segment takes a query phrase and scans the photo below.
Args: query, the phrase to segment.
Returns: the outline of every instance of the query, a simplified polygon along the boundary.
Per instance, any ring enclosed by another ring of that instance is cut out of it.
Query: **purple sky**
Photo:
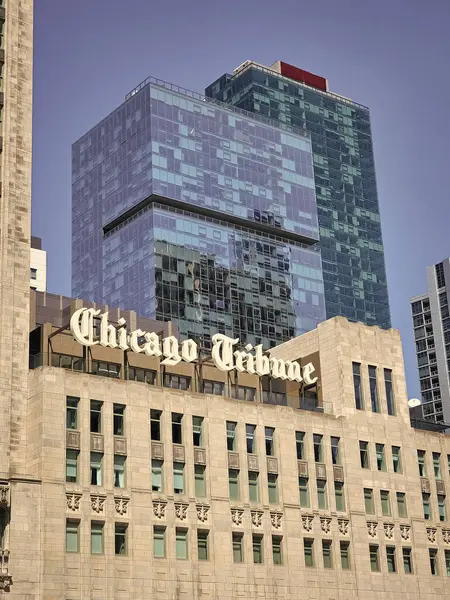
[[[450,4],[447,0],[378,0],[373,2],[324,0],[320,2],[251,0],[154,2],[147,0],[78,0],[74,2],[39,0],[35,5],[33,234],[41,236],[48,255],[48,291],[70,296],[71,175],[70,164],[71,143],[123,101],[125,94],[150,74],[201,93],[210,82],[249,59],[268,65],[279,59],[328,78],[330,89],[370,107],[371,111],[380,204],[393,326],[401,330],[406,363],[409,398],[419,393],[408,298],[425,291],[425,267],[449,256],[450,200],[448,191],[450,123],[449,111],[450,79],[448,75]]]

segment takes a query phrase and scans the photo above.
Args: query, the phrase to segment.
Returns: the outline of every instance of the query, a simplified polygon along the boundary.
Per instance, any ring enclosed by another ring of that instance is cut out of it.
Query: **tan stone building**
[[[70,315],[82,304],[78,301],[32,292],[29,397],[21,419],[26,446],[26,468],[30,481],[26,494],[18,499],[13,482],[5,497],[11,506],[11,519],[3,537],[10,540],[10,597],[57,599],[281,599],[314,598],[335,599],[450,598],[450,507],[446,493],[450,488],[450,439],[447,435],[410,428],[401,344],[398,332],[349,323],[344,317],[322,323],[318,329],[271,350],[271,357],[313,362],[319,381],[305,390],[301,384],[244,373],[220,371],[206,355],[194,363],[163,367],[159,358],[96,346],[89,349],[75,341],[68,326]],[[110,312],[111,323],[125,316],[128,325],[167,336],[174,332],[171,325],[142,320],[129,313]],[[23,536],[32,537],[34,555],[26,564],[22,558]],[[40,573],[33,582],[29,574]]]

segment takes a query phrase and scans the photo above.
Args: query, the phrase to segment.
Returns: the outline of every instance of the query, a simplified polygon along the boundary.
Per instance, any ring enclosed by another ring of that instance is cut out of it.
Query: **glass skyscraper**
[[[212,334],[219,332],[240,338],[243,342],[270,346],[312,329],[325,318],[325,309],[311,140],[307,132],[284,131],[277,122],[204,97],[159,80],[149,78],[126,96],[125,102],[74,144],[72,154],[72,284],[74,296],[132,310],[145,317],[176,321],[182,336],[202,339],[207,346]]]
[[[247,60],[231,74],[225,74],[206,89],[205,95],[278,121],[281,127],[288,131],[295,128],[309,132],[312,143],[316,191],[327,318],[342,314],[351,320],[390,328],[390,315],[375,173],[369,109],[328,91],[327,80],[279,61],[269,68]]]

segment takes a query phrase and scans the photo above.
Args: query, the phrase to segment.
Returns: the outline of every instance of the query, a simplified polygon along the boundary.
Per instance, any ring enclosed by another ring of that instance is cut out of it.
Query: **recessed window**
[[[187,540],[188,532],[186,529],[176,528],[176,559],[188,559],[188,551]]]
[[[246,437],[247,453],[251,454],[256,453],[256,438],[255,440],[256,425],[254,425],[246,424]]]
[[[114,455],[114,487],[119,488],[125,488],[125,475],[126,457],[119,455]]]
[[[229,490],[230,500],[240,500],[239,485],[239,470],[229,469],[228,473],[229,475]]]
[[[364,488],[364,494],[365,510],[366,514],[375,514],[375,511],[373,495],[373,490],[368,488]]]
[[[450,550],[444,550],[445,556],[446,575],[448,577],[450,577]]]
[[[67,519],[66,522],[66,552],[79,552],[79,521],[75,520]]]
[[[208,544],[209,531],[199,530],[197,532],[197,536],[198,558],[200,560],[208,560],[209,557]]]
[[[430,570],[432,575],[439,575],[438,554],[438,550],[434,548],[429,548],[429,554]]]
[[[161,411],[152,409],[150,412],[151,425],[150,430],[151,436],[151,440],[156,441],[161,441]]]
[[[354,392],[355,398],[355,405],[358,410],[363,410],[364,408],[362,390],[360,369],[361,365],[358,363],[352,363],[353,373]]]
[[[203,446],[203,421],[204,421],[203,417],[194,416],[192,417],[193,429],[193,444],[195,447],[199,447]]]
[[[243,533],[232,533],[232,538],[233,560],[234,563],[242,563],[244,559],[243,548]]]
[[[125,405],[121,404],[113,404],[113,434],[117,436],[125,436]]]
[[[430,520],[431,518],[430,493],[422,493],[423,509],[424,515],[424,519],[426,520]]]
[[[350,569],[350,548],[349,550],[350,545],[349,542],[341,541],[340,544],[341,569]]]
[[[253,559],[255,564],[263,564],[263,535],[253,534],[252,538],[253,548]]]
[[[164,387],[175,389],[184,390],[188,390],[190,386],[190,377],[188,377],[177,375],[166,373],[164,376]]]
[[[319,434],[313,434],[314,452],[314,454],[315,462],[320,463],[324,462],[323,461],[323,450],[322,446],[323,436]]]
[[[397,503],[398,515],[401,518],[406,518],[407,516],[406,495],[404,492],[396,492]]]
[[[274,437],[275,429],[271,427],[265,427],[265,437],[266,455],[269,456],[274,456]]]
[[[335,465],[339,465],[341,464],[340,459],[340,448],[339,450],[340,439],[339,437],[331,436],[331,447],[332,463]]]
[[[222,396],[224,395],[224,383],[222,382],[204,380],[203,383],[203,393],[208,394],[210,394]]]
[[[345,505],[344,486],[343,482],[334,481],[335,493],[335,495],[336,511],[341,512],[345,511]]]
[[[175,462],[173,464],[174,488],[174,494],[184,494],[184,464]]]
[[[250,502],[256,503],[259,502],[259,487],[258,482],[259,474],[256,472],[250,471],[248,472],[249,488],[249,494]]]
[[[304,432],[298,432],[297,430],[296,435],[296,447],[297,459],[300,460],[305,460],[305,446],[304,442],[305,434]]]
[[[425,456],[425,451],[421,450],[417,450],[417,454],[419,473],[420,477],[426,477]]]
[[[384,444],[376,444],[376,448],[377,466],[378,471],[386,471],[385,452],[385,448]]]
[[[206,496],[205,466],[199,465],[195,465],[194,469],[195,489],[195,497],[201,498]]]
[[[393,469],[395,473],[402,473],[401,448],[397,446],[392,446]]]
[[[379,548],[378,545],[370,545],[369,548],[370,561],[371,571],[374,572],[379,572],[380,570],[379,552]]]
[[[90,472],[91,476],[90,481],[91,485],[99,486],[103,485],[102,478],[102,471],[103,453],[90,452]]]
[[[102,427],[102,407],[103,403],[95,400],[90,400],[90,431],[94,433],[101,433]]]
[[[403,565],[405,574],[409,574],[413,573],[412,555],[412,551],[411,548],[409,548],[403,547],[402,549]]]
[[[272,535],[272,547],[273,565],[283,565],[282,540],[282,536]]]
[[[91,554],[103,554],[104,550],[103,540],[104,522],[91,522]]]
[[[163,461],[156,459],[152,459],[151,470],[152,468],[152,491],[161,492],[163,491]]]
[[[278,504],[278,476],[275,474],[269,473],[268,476],[268,490],[269,504]]]
[[[439,518],[441,522],[445,521],[447,520],[446,513],[445,495],[439,495],[437,496],[438,502],[438,506]]]
[[[165,537],[166,531],[165,527],[154,526],[153,531],[153,536],[154,558],[165,558]]]
[[[441,456],[440,453],[434,452],[432,453],[433,463],[434,475],[436,479],[441,479],[441,467],[440,460]]]
[[[396,560],[396,552],[395,547],[391,546],[387,546],[386,549],[387,568],[389,573],[396,573],[397,569]]]
[[[362,441],[359,442],[360,452],[360,460],[361,468],[369,469],[370,467],[369,456],[369,447],[368,442]]]
[[[300,506],[303,508],[310,508],[309,489],[309,482],[308,478],[304,477],[299,477],[299,484]]]
[[[329,540],[322,540],[322,544],[323,564],[324,568],[329,568],[329,569],[333,568],[332,551],[332,542]]]
[[[237,423],[227,421],[226,423],[227,443],[227,447],[228,451],[236,451],[237,446],[236,439],[236,429]]]
[[[37,278],[37,269],[35,268],[30,268],[30,277],[32,280],[36,280]]]
[[[172,413],[172,442],[175,444],[183,444],[182,438],[183,440],[182,433],[182,423],[183,415],[179,413]]]
[[[389,491],[385,490],[381,490],[380,492],[380,496],[382,512],[383,516],[391,516],[390,497]]]
[[[314,541],[311,539],[304,539],[304,554],[305,566],[308,567],[314,567],[314,556],[313,545]]]
[[[237,385],[232,387],[233,398],[253,402],[255,399],[256,393],[256,389],[251,387]]]
[[[78,412],[79,398],[68,396],[66,399],[66,429],[76,430],[78,427]]]
[[[396,414],[394,398],[392,380],[392,370],[388,369],[384,369],[385,389],[386,393],[387,407],[388,414],[394,416]]]
[[[127,555],[127,524],[121,523],[115,523],[115,555]]]
[[[78,479],[78,464],[79,452],[78,450],[66,449],[66,482],[76,483]]]
[[[317,485],[318,505],[319,509],[325,510],[328,508],[327,495],[326,486],[326,482],[327,481],[319,479],[321,480],[317,480]]]
[[[370,390],[371,404],[372,412],[378,413],[380,411],[378,395],[377,384],[377,370],[375,366],[368,366],[369,378],[369,384]]]

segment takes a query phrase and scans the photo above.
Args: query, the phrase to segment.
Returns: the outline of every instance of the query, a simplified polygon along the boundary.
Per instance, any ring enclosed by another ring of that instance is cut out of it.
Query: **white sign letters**
[[[96,345],[142,353],[148,356],[164,357],[160,364],[164,365],[173,366],[182,361],[189,363],[195,361],[198,357],[197,345],[192,339],[185,340],[180,343],[174,336],[169,336],[160,340],[157,334],[143,331],[139,329],[127,332],[125,319],[120,318],[116,326],[108,323],[108,312],[102,313],[98,310],[90,308],[82,308],[74,312],[70,320],[70,329],[75,339],[81,344],[88,347]],[[304,381],[306,385],[314,384],[318,378],[312,376],[316,369],[311,362],[306,364],[303,369],[297,361],[284,360],[266,356],[263,351],[262,345],[255,345],[247,344],[244,351],[233,349],[239,342],[238,338],[233,339],[223,334],[218,333],[212,336],[212,361],[217,368],[225,372],[235,370],[261,376],[265,375],[284,380],[300,382]],[[95,335],[94,317],[100,320],[99,335]]]

